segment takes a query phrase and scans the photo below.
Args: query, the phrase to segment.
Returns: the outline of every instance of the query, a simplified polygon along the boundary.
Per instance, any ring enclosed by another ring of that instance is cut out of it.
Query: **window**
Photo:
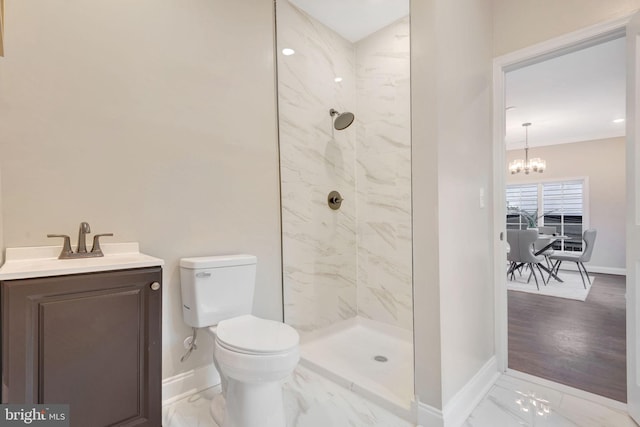
[[[507,229],[524,229],[528,227],[524,218],[514,211],[523,210],[538,217],[538,226],[554,226],[559,234],[570,236],[570,239],[556,241],[553,246],[555,250],[576,251],[582,251],[582,233],[585,226],[585,199],[584,194],[585,188],[584,179],[530,184],[509,185],[506,190],[507,210]]]
[[[521,185],[511,185],[506,187],[507,213],[507,229],[526,229],[528,225],[524,217],[515,212],[521,210],[532,213],[537,211],[538,207],[538,184],[525,184]]]

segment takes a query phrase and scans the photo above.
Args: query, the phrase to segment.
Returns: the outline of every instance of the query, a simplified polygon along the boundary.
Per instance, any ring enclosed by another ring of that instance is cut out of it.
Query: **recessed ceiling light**
[[[334,79],[335,83],[336,81],[337,83],[342,81],[343,80],[342,77],[335,77]]]
[[[293,49],[289,48],[285,48],[282,50],[282,54],[286,56],[289,56],[295,54],[295,51]]]
[[[614,118],[613,123],[621,123],[625,121],[625,119],[623,118],[617,118],[619,119],[615,119]]]

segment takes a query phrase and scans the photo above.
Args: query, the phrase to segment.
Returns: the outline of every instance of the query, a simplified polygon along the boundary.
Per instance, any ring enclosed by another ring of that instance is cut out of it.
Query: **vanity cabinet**
[[[34,403],[69,404],[71,427],[136,426],[161,426],[161,347],[162,267],[149,267],[122,270],[0,281],[2,348],[2,403]]]

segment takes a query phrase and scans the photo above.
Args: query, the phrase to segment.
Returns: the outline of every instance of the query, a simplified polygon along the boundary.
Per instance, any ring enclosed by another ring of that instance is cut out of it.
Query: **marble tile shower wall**
[[[354,316],[356,312],[356,215],[355,192],[355,125],[339,132],[335,130],[328,110],[351,111],[355,110],[355,54],[353,45],[285,1],[278,1],[277,5],[278,33],[278,80],[283,240],[285,321],[301,331],[314,330]],[[327,195],[332,190],[340,191],[345,201],[339,211],[333,211],[327,205]],[[295,49],[295,55],[283,56],[281,52],[283,48]],[[333,80],[338,76],[344,79],[338,83]]]
[[[411,264],[409,78],[409,18],[384,29],[355,46],[284,0],[277,3],[278,35],[278,80],[282,198],[285,321],[302,331],[313,331],[359,314],[372,319],[410,329],[412,316]],[[356,113],[355,124],[342,131],[333,130],[329,108]],[[326,202],[330,190],[339,190],[345,200],[339,211],[330,210]],[[286,47],[294,49],[295,55],[283,56],[280,51]]]
[[[356,149],[357,227],[357,255],[358,259],[357,292],[358,314],[372,319],[408,329],[412,328],[412,244],[411,219],[410,61],[409,16],[374,33],[356,44],[357,141]]]

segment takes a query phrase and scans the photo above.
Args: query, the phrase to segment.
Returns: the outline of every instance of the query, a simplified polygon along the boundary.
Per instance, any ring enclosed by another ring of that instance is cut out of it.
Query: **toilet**
[[[299,360],[299,336],[295,329],[281,322],[259,318],[251,314],[254,294],[257,258],[251,254],[184,258],[180,260],[181,289],[184,321],[194,328],[208,328],[215,338],[214,349],[214,361],[222,379],[225,404],[222,427],[285,427],[285,420],[281,381],[292,373]]]

